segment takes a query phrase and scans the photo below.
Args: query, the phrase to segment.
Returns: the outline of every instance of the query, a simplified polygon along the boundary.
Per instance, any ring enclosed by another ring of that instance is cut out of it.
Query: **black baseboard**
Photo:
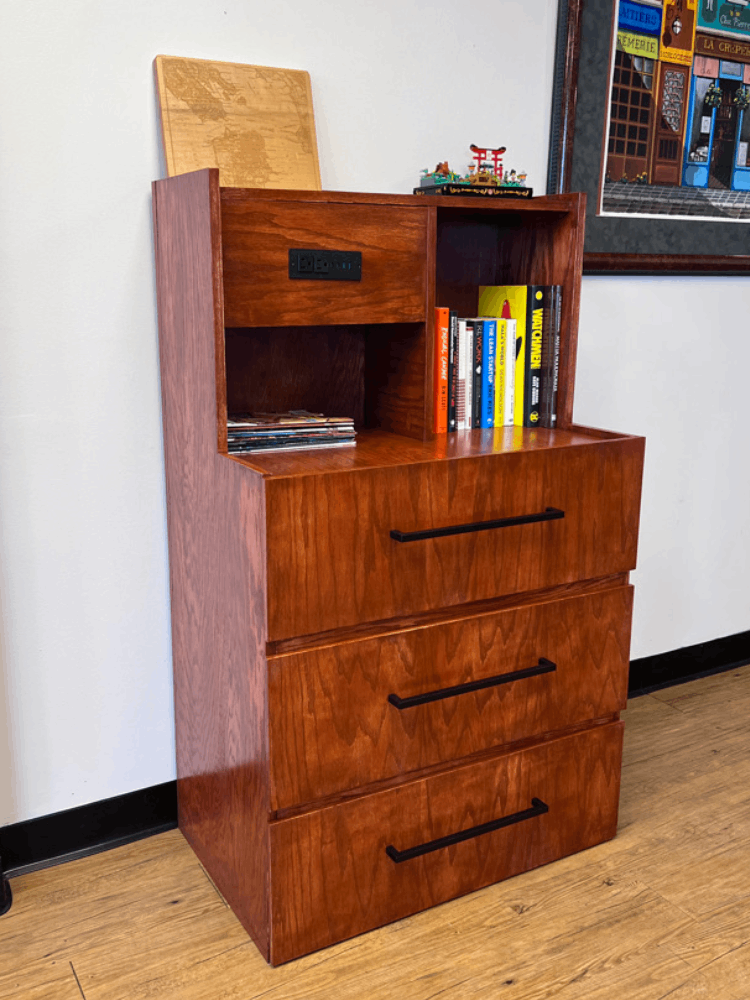
[[[750,630],[737,634],[664,653],[631,661],[628,696],[633,697],[733,669],[750,663]]]
[[[177,807],[176,782],[172,781],[43,817],[0,827],[0,871],[11,877],[103,851],[177,827]]]
[[[0,828],[0,878],[17,875],[111,849],[177,827],[176,781],[172,781],[51,815]],[[669,652],[632,661],[630,666],[629,697],[634,697],[750,663],[750,631]]]

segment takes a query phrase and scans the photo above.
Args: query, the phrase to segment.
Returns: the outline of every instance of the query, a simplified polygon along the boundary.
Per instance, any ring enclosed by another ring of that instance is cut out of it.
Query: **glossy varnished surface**
[[[216,349],[222,337],[217,178],[203,171],[154,185],[154,202],[164,436],[167,489],[179,811],[181,829],[265,955],[268,951],[267,838],[268,781],[264,663],[265,623],[265,560],[263,520],[263,484],[217,454],[215,371],[223,367],[223,353]]]
[[[747,753],[747,720],[750,713],[750,666],[632,700],[626,714],[620,813],[617,838],[559,863],[539,868],[278,968],[268,966],[212,885],[178,830],[63,865],[13,878],[14,908],[0,920],[0,996],[5,1000],[133,1000],[381,1000],[474,1000],[478,998],[594,1000],[746,1000],[750,954],[750,916],[744,872],[750,870],[750,760]]]
[[[628,587],[433,625],[277,657],[269,661],[271,808],[282,809],[481,751],[619,712],[625,706],[632,588]],[[406,698],[534,667],[542,656],[556,664],[554,671],[400,710],[388,701],[390,693]]]
[[[456,459],[575,448],[609,440],[640,440],[617,434],[584,427],[558,428],[553,430],[540,428],[507,427],[503,428],[466,431],[434,436],[424,441],[418,441],[379,429],[359,431],[356,447],[339,449],[310,449],[299,452],[235,455],[231,458],[269,478],[283,478],[349,471],[375,469],[447,461]]]
[[[611,838],[616,831],[623,724],[615,723],[526,750],[458,768],[448,773],[271,824],[273,930],[271,960],[276,964],[502,879]],[[388,844],[402,850],[527,809],[535,796],[549,806],[549,813],[397,865],[384,852]]]
[[[217,171],[204,171],[155,184],[156,250],[171,572],[180,825],[207,870],[266,958],[279,962],[611,836],[616,812],[620,728],[614,723],[624,692],[631,593],[626,576],[635,563],[643,441],[571,425],[584,199],[568,196],[509,206],[388,196],[219,189]],[[564,285],[559,428],[549,431],[516,428],[432,436],[433,306],[473,309],[478,284],[533,281]],[[317,409],[355,417],[359,433],[356,448],[234,457],[226,456],[226,406],[231,410]],[[491,818],[490,812],[525,809],[534,795],[556,803],[552,815],[534,819],[536,833],[497,831],[495,852],[483,843],[447,849],[448,864],[422,860],[400,882],[367,852],[386,835],[401,847]],[[561,672],[430,706],[418,715],[382,714],[391,686],[400,697],[490,673],[525,668],[529,657],[558,657]],[[356,287],[288,280],[288,248],[361,249],[364,280]],[[401,544],[389,535],[537,513],[548,507],[564,509],[565,519]]]
[[[268,565],[268,637],[271,641],[469,602],[629,571],[635,567],[643,449],[640,438],[590,442],[580,447],[529,450],[360,471],[266,481],[268,549],[275,555]],[[565,511],[563,519],[401,543],[391,537],[390,531],[413,532],[544,512],[548,506]]]
[[[341,204],[318,205],[306,199],[298,202],[259,202],[224,189],[222,201],[222,221],[226,326],[235,327],[425,321],[427,308],[425,257],[427,249],[427,215],[417,207],[407,208],[383,205]],[[355,251],[362,253],[362,281],[289,280],[289,253],[290,249],[317,249]]]

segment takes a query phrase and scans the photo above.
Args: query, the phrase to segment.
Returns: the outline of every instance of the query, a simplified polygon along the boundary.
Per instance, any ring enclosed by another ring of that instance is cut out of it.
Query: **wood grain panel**
[[[545,732],[551,732],[619,712],[626,705],[632,588],[624,587],[576,598],[539,604],[278,657],[269,662],[269,697],[271,809],[282,809]],[[404,699],[534,667],[542,656],[556,664],[555,671],[399,710],[387,700],[391,693]]]
[[[258,471],[268,478],[281,478],[325,474],[333,472],[360,471],[485,456],[496,456],[514,453],[586,447],[599,440],[621,440],[627,436],[589,428],[578,427],[567,429],[522,428],[517,426],[492,429],[480,429],[432,436],[429,440],[415,440],[400,434],[389,433],[379,428],[368,429],[357,437],[357,448],[335,451],[322,449],[294,452],[236,456],[234,460]]]
[[[360,426],[364,420],[365,327],[293,327],[228,330],[226,337],[227,373],[227,405],[229,412],[274,412],[301,409],[324,413],[329,416],[350,416]]]
[[[179,813],[180,827],[264,955],[268,953],[268,806],[265,666],[265,541],[263,527],[264,495],[261,477],[218,454],[216,434],[218,347],[224,355],[220,289],[220,224],[218,174],[214,169],[155,183],[154,190],[157,280],[169,541]]]
[[[615,723],[523,751],[457,768],[445,774],[271,824],[273,942],[270,961],[277,964],[614,837],[616,826],[623,724]],[[550,812],[396,865],[384,852],[388,844],[402,850],[528,809],[535,796],[547,805]]]
[[[239,187],[287,188],[320,190],[321,186],[310,79],[306,71],[178,57],[157,56],[154,61],[165,158],[169,177],[207,167],[220,168],[221,184]]]
[[[427,213],[416,205],[410,209],[340,204],[321,206],[309,203],[257,202],[251,192],[225,188],[222,192],[222,219],[226,324],[231,327],[341,324],[358,323],[424,322],[425,318],[427,280],[425,269],[427,245]],[[295,248],[358,251],[362,253],[362,280],[358,281],[291,280],[288,274],[288,251]]]
[[[635,566],[643,452],[642,439],[598,440],[580,448],[481,456],[477,458],[266,482],[268,546],[274,557],[268,568],[269,641],[444,607],[629,571]],[[392,540],[390,530],[411,532],[543,512],[548,506],[564,510],[564,519],[403,543]]]
[[[420,440],[431,435],[432,425],[432,394],[425,387],[427,379],[426,356],[430,324],[420,323],[369,327],[366,338],[365,393],[366,425]]]

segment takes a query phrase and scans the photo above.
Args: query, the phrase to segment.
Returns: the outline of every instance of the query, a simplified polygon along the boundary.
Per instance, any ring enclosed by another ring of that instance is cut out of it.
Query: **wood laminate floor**
[[[260,996],[272,1000],[419,1000],[472,998],[590,1000],[748,1000],[750,996],[750,670],[750,666],[638,698],[628,707],[619,833],[616,840],[281,967],[268,967],[213,887],[177,830],[87,859],[13,879],[14,906],[0,921],[0,1000],[251,1000]]]

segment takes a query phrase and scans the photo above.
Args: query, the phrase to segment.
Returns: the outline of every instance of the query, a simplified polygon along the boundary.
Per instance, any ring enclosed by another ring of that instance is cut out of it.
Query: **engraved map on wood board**
[[[158,55],[154,62],[161,113],[164,148],[168,175],[172,176],[208,167],[219,167],[221,185],[232,187],[255,187],[277,189],[321,190],[321,185],[309,73],[302,71]]]

